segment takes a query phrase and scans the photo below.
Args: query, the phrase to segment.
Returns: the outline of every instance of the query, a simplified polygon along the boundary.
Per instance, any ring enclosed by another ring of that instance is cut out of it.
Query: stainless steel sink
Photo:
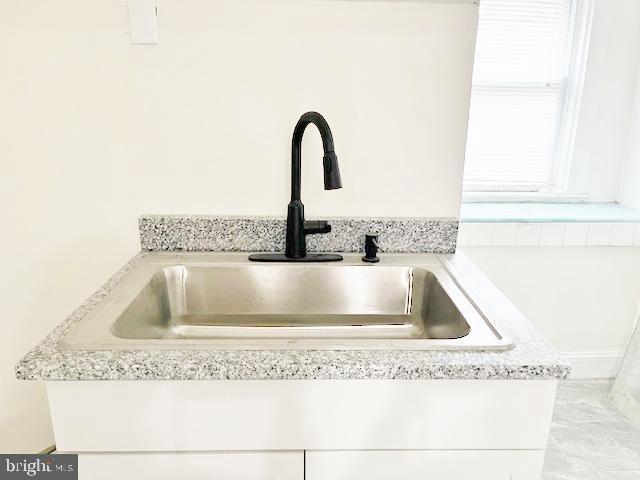
[[[86,317],[70,331],[61,344],[65,349],[103,349],[124,348],[147,349],[216,348],[225,349],[506,349],[513,345],[473,304],[435,256],[405,264],[397,263],[403,256],[386,257],[388,264],[366,265],[349,258],[342,264],[253,264],[234,254],[174,254],[148,256]]]

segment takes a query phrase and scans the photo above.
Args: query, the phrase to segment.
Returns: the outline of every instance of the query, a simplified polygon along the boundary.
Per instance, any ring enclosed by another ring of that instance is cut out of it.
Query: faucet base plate
[[[343,260],[343,256],[338,254],[320,253],[309,254],[304,257],[296,258],[287,257],[284,253],[259,253],[249,255],[249,260],[259,262],[330,262]]]

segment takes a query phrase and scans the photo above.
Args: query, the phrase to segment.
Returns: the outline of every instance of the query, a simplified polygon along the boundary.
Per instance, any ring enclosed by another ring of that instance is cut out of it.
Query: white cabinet
[[[239,381],[71,381],[46,383],[57,446],[61,451],[80,452],[80,478],[88,480],[153,478],[157,480],[303,480],[306,470],[306,480],[539,480],[554,403],[556,380],[499,380],[249,380]]]
[[[438,450],[424,451],[306,451],[305,480],[387,480],[391,479],[402,480],[539,480],[544,458],[544,450],[466,450],[452,451]]]
[[[553,409],[556,381],[482,380],[316,380],[172,381],[78,381],[48,382],[47,387],[56,443],[60,450],[86,452],[141,452],[340,450],[532,450],[545,448]]]
[[[304,480],[304,454],[301,450],[287,452],[207,452],[197,453],[193,452],[129,453],[80,453],[79,458],[79,478],[90,480],[138,480],[143,479],[168,480]]]
[[[377,450],[373,451],[314,451],[260,452],[177,452],[83,453],[79,454],[79,478],[95,480],[135,480],[146,478],[157,480],[293,480],[387,480],[391,478],[399,480],[539,480],[544,457],[544,450]]]

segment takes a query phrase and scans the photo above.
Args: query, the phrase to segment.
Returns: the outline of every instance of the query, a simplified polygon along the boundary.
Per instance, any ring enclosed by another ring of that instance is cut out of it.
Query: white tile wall
[[[469,244],[469,240],[470,230],[471,224],[465,223],[459,223],[457,242],[458,246],[465,246]]]
[[[522,223],[517,225],[516,246],[538,246],[540,239],[541,224],[537,223]]]
[[[557,223],[553,222],[545,223],[481,223],[465,222],[460,224],[458,239],[458,246],[585,246],[623,246],[640,245],[640,223],[627,223],[609,222],[589,223],[579,222]]]
[[[567,223],[565,227],[564,244],[566,246],[582,246],[586,245],[589,227],[589,223]]]
[[[498,246],[512,246],[516,244],[516,240],[517,228],[518,224],[514,223],[497,223],[494,225],[493,238],[493,245]]]
[[[541,225],[540,244],[542,246],[562,246],[564,242],[565,227],[565,223],[544,223]]]
[[[602,222],[598,223],[588,223],[587,245],[594,246],[607,246],[611,245],[611,240],[613,224],[606,222]]]
[[[469,237],[468,244],[476,246],[491,246],[493,243],[493,237],[494,223],[469,223]]]
[[[632,245],[634,240],[634,236],[636,225],[632,223],[614,223],[612,228],[611,241],[611,245],[618,246]]]

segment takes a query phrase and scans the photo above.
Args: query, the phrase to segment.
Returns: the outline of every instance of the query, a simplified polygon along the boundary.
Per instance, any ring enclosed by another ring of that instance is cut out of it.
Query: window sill
[[[463,203],[461,211],[458,245],[465,246],[640,246],[640,211],[635,210],[611,203],[480,203]]]
[[[485,203],[462,203],[460,218],[460,222],[525,223],[571,222],[619,222],[640,223],[640,211],[625,207],[615,203],[548,203],[544,202],[534,203],[525,202]]]
[[[574,194],[545,192],[534,192],[526,191],[520,192],[514,191],[506,192],[486,191],[488,192],[478,191],[463,192],[462,199],[463,203],[585,203],[589,202],[589,197],[585,194]]]

